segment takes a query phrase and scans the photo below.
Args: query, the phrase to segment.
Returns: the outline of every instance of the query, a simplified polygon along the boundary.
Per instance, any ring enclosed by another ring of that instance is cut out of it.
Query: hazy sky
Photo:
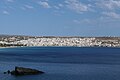
[[[0,34],[5,34],[28,35],[47,36],[120,36],[120,0],[0,0]]]

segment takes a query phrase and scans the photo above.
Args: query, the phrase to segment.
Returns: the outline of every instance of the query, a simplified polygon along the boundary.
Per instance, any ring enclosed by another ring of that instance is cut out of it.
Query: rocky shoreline
[[[43,74],[45,72],[34,69],[29,68],[21,67],[16,66],[14,70],[10,71],[9,69],[6,73],[5,71],[4,74],[10,74],[16,76],[28,75],[32,75]]]
[[[41,37],[25,36],[2,36],[4,35],[0,36],[0,47],[21,47],[28,46],[26,47],[37,46],[68,46],[83,47],[120,47],[120,37],[62,37],[46,36]]]

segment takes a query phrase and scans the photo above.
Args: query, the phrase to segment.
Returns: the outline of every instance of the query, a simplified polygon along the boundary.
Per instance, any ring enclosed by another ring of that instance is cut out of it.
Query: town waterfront
[[[120,48],[116,48],[90,47],[24,47],[22,48],[1,48],[0,51],[0,79],[3,80],[119,80],[120,78],[120,55]],[[17,66],[33,68],[44,71],[46,73],[41,75],[36,75],[18,76],[16,77],[9,74],[3,74],[3,72],[9,70],[13,70],[15,66]]]

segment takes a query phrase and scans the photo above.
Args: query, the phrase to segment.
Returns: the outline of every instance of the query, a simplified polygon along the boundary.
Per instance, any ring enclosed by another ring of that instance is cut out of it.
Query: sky
[[[0,0],[0,34],[19,35],[23,35],[42,36],[120,36],[120,0]]]

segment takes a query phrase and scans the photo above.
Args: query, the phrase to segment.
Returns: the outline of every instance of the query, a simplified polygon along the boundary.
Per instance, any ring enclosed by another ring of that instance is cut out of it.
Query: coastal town
[[[63,46],[67,47],[69,46],[73,47],[71,46],[78,47],[120,47],[120,37],[76,37],[78,36],[74,37],[63,37],[47,36],[38,37],[30,36],[24,36],[12,35],[14,36],[6,35],[0,35],[0,47],[21,47],[28,46],[26,47],[39,46]]]

